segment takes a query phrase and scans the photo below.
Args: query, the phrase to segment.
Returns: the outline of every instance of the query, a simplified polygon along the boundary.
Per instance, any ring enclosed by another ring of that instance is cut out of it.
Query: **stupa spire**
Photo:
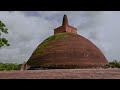
[[[69,25],[68,22],[67,14],[66,16],[65,14],[63,17],[63,21],[61,26],[55,29],[54,30],[54,34],[59,33],[68,32],[69,33],[73,33],[77,34],[77,28],[73,28],[75,27]]]
[[[68,20],[67,15],[64,15],[63,17],[63,21],[62,25],[65,26],[69,25],[68,24]]]

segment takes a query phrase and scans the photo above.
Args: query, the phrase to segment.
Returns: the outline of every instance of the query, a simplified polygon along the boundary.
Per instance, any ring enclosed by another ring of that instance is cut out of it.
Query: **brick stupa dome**
[[[99,67],[103,67],[108,64],[108,62],[103,54],[100,50],[100,49],[96,47],[93,43],[84,37],[80,35],[77,34],[77,29],[73,27],[68,24],[68,20],[66,15],[65,14],[63,18],[63,22],[62,26],[58,27],[59,28],[54,29],[54,35],[53,35],[49,37],[40,44],[33,53],[29,60],[28,60],[27,64],[32,68],[44,67],[61,68],[86,68]]]

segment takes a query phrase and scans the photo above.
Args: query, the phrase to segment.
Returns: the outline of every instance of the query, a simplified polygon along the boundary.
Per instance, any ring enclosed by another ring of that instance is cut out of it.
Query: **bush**
[[[120,68],[120,61],[115,60],[109,63],[109,64],[117,68]]]
[[[7,70],[19,70],[20,69],[20,65],[18,64],[6,63],[0,63],[0,71]]]

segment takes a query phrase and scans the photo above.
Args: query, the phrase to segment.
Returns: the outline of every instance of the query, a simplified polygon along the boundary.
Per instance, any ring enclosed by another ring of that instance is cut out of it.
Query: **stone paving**
[[[51,69],[49,70],[34,70],[18,71],[0,71],[0,79],[120,79],[120,69]]]

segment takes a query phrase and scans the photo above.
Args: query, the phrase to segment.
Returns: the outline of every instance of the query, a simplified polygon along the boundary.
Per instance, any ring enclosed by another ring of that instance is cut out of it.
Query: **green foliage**
[[[112,65],[117,68],[120,68],[120,61],[115,60],[111,62],[108,64]]]
[[[35,53],[33,54],[38,53],[42,55],[43,54],[45,50],[44,50],[46,46],[48,46],[50,43],[56,41],[54,40],[59,40],[64,39],[69,36],[70,33],[60,33],[53,35],[49,37],[40,44],[37,49]]]
[[[8,33],[8,29],[7,29],[5,24],[4,23],[3,24],[1,20],[0,23],[0,47],[5,46],[3,45],[10,46],[10,44],[8,44],[8,40],[6,40],[6,39],[1,37],[2,32],[6,34]]]
[[[8,70],[6,71],[11,70],[19,70],[20,69],[20,65],[18,64],[6,63],[0,63],[0,71]]]

